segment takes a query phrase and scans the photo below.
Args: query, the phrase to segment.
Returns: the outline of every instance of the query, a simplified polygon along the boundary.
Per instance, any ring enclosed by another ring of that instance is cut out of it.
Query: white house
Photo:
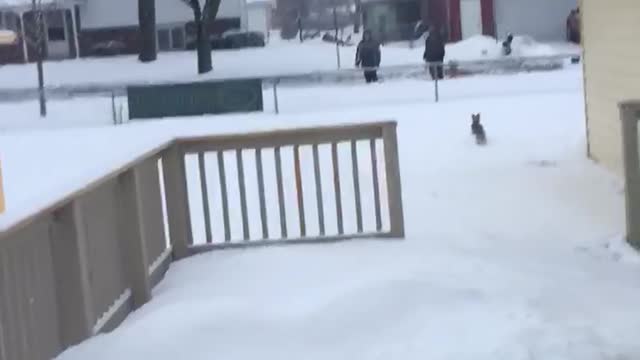
[[[122,53],[138,53],[138,0],[39,0],[46,9],[45,16],[46,54],[48,58],[70,58],[90,55],[95,45],[111,41],[117,41],[123,44]],[[31,7],[31,0],[0,0],[0,29],[13,30],[21,34],[18,44],[0,46],[0,63],[25,62],[33,59],[35,55],[35,48],[23,39],[35,30],[34,14]],[[160,51],[185,49],[189,38],[195,35],[192,11],[183,0],[155,0],[158,47]],[[247,29],[247,12],[245,0],[222,0],[216,20],[210,24],[210,32],[214,34],[223,32],[230,29]]]
[[[274,7],[274,3],[269,0],[247,0],[247,26],[248,30],[262,33],[267,40],[270,34],[270,30],[272,27],[272,16]]]

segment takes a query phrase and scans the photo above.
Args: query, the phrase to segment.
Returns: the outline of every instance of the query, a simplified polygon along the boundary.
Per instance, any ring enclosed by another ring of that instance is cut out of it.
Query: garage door
[[[571,9],[577,8],[577,0],[494,0],[496,27],[497,25],[497,36],[502,39],[510,32],[516,35],[529,35],[540,41],[561,41],[565,40],[565,29],[566,19]]]

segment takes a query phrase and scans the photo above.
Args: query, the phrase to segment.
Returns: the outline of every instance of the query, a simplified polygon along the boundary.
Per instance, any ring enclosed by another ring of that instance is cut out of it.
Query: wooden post
[[[184,155],[180,150],[178,144],[173,144],[163,155],[163,173],[165,188],[165,193],[170,240],[174,253],[175,258],[180,259],[188,256],[189,246],[193,243],[187,187]]]
[[[93,305],[93,298],[90,281],[87,242],[87,233],[84,215],[83,198],[81,196],[69,203],[55,213],[50,231],[51,235],[51,245],[57,296],[60,339],[65,348],[77,344],[93,335],[93,326],[96,320]]]
[[[119,180],[119,208],[118,215],[119,233],[127,275],[131,284],[134,309],[139,308],[151,299],[151,288],[148,274],[149,262],[147,254],[146,241],[153,241],[148,236],[143,221],[144,201],[141,187],[145,185],[141,181],[145,175],[140,173],[148,169],[157,171],[155,164],[155,157],[120,175]]]
[[[386,177],[388,192],[387,190],[388,199],[390,226],[390,232],[391,236],[399,238],[404,238],[404,220],[402,200],[401,180],[398,153],[398,148],[397,135],[396,131],[397,127],[397,123],[393,123],[384,126],[383,132]]]

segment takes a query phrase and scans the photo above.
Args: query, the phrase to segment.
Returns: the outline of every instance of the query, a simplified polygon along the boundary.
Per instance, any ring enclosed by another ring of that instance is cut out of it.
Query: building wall
[[[622,174],[622,150],[621,127],[617,105],[621,101],[628,99],[640,99],[640,46],[636,46],[640,33],[640,23],[638,16],[640,12],[640,0],[617,0],[613,2],[598,0],[582,0],[581,10],[583,27],[584,67],[587,121],[589,148],[589,153],[592,158],[618,174]]]
[[[133,0],[110,0],[106,1],[100,0],[91,0],[80,7],[80,16],[83,29],[109,28],[137,26],[138,22],[138,16],[137,1]],[[164,24],[185,23],[193,19],[193,14],[190,8],[181,0],[155,0],[156,10],[156,20],[157,24]],[[222,0],[217,17],[218,19],[231,18],[243,18],[245,4],[245,0]]]
[[[247,9],[247,26],[248,30],[253,31],[258,31],[264,34],[266,40],[268,36],[271,27],[270,22],[272,8],[270,3],[263,2],[259,3],[248,4]]]
[[[498,37],[503,38],[510,32],[516,35],[529,35],[540,41],[557,41],[565,39],[566,19],[571,9],[576,8],[578,0],[494,0],[494,7],[497,32]],[[614,1],[599,0],[607,4],[618,2]]]

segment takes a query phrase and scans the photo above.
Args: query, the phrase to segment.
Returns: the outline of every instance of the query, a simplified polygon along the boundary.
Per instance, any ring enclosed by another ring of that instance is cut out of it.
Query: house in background
[[[583,0],[581,5],[583,57],[588,147],[588,153],[591,158],[619,175],[623,173],[623,136],[618,106],[621,101],[640,99],[640,48],[637,37],[640,32],[640,0],[620,0],[613,2],[598,0]]]
[[[566,20],[571,10],[578,7],[578,0],[493,0],[496,35],[500,38],[504,38],[508,32],[519,35],[528,35],[539,41],[566,41]]]
[[[263,33],[265,40],[268,40],[272,26],[272,22],[274,7],[274,2],[270,0],[247,0],[246,8],[247,14],[247,31],[253,31]]]
[[[136,54],[139,48],[138,17],[137,0],[42,0],[42,5],[45,10],[45,56],[49,59],[60,59],[91,55],[96,45],[112,41],[117,41],[123,44],[121,54]],[[31,0],[0,0],[0,29],[9,29],[21,34],[19,43],[8,46],[0,46],[0,63],[15,63],[31,61],[35,59],[36,50],[28,41],[24,41],[24,34],[33,35],[35,27],[34,14],[31,7]],[[196,36],[192,10],[181,0],[155,0],[158,49],[162,51],[185,49],[190,38]],[[210,32],[214,34],[233,29],[247,29],[247,16],[245,0],[222,0],[216,20],[210,24]]]
[[[405,40],[411,37],[411,32],[418,21],[434,25],[447,34],[450,41],[456,41],[478,35],[496,36],[502,39],[508,33],[531,36],[540,41],[561,41],[565,39],[566,19],[571,9],[577,8],[577,0],[362,0],[363,24],[376,33],[386,32],[386,38],[390,40]],[[284,8],[299,6],[299,0],[278,0]]]

